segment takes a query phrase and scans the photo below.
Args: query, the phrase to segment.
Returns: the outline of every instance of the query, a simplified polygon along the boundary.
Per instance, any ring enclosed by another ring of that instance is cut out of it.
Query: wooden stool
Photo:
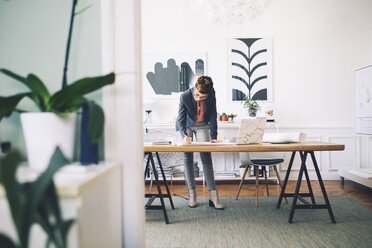
[[[279,182],[281,189],[283,185],[276,165],[281,163],[284,162],[284,159],[260,159],[256,160],[251,160],[252,164],[246,164],[244,172],[240,182],[236,197],[236,201],[238,199],[242,186],[247,173],[247,171],[249,176],[251,170],[250,166],[253,166],[256,172],[256,184],[255,203],[256,208],[258,205],[258,197],[259,177],[259,166],[262,166],[265,179],[266,185],[267,196],[269,196],[269,192],[267,175],[266,166],[273,166],[274,169]],[[287,199],[285,198],[286,203],[288,203]]]

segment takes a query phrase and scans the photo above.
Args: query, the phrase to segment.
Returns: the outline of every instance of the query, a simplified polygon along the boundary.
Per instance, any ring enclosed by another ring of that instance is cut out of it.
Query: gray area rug
[[[187,201],[178,197],[173,198],[176,209],[172,210],[167,199],[167,211],[171,224],[166,225],[161,210],[146,210],[146,247],[297,247],[359,247],[372,247],[372,209],[362,205],[346,196],[334,196],[329,199],[336,220],[336,224],[331,223],[327,209],[310,210],[306,209],[297,209],[294,216],[293,224],[289,224],[288,220],[292,198],[288,198],[289,204],[285,203],[284,198],[280,209],[276,209],[277,197],[259,197],[259,207],[254,207],[254,197],[240,197],[238,201],[231,197],[220,198],[226,209],[222,211],[216,210],[208,206],[208,198],[198,198],[199,207],[191,209],[187,205]],[[316,203],[324,203],[323,198],[316,197]],[[153,203],[158,204],[158,199]]]

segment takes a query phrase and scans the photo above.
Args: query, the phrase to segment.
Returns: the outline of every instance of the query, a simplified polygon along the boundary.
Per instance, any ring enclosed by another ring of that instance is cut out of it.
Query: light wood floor
[[[346,181],[343,187],[339,181],[324,181],[325,186],[328,196],[346,195],[362,204],[372,208],[372,189],[363,186],[350,181]],[[217,181],[217,188],[219,196],[224,197],[235,197],[239,185],[239,181],[229,182],[225,182]],[[251,183],[247,184],[244,184],[240,193],[240,196],[255,196],[255,185]],[[172,186],[171,192],[183,196],[187,196],[187,187],[183,184],[178,184]],[[197,196],[205,197],[210,196],[206,186],[197,185]],[[269,190],[270,196],[279,196],[280,192],[280,187],[277,185],[269,184]],[[318,181],[311,181],[311,185],[315,196],[321,196],[322,194]],[[287,193],[293,193],[296,186],[296,181],[289,181],[286,190]],[[259,190],[259,197],[266,196],[266,189],[265,185],[260,185]],[[303,181],[300,192],[308,192],[306,182]],[[146,193],[149,189],[149,185],[145,185]],[[154,184],[152,191],[157,192],[156,187]],[[165,188],[161,190],[165,193]]]

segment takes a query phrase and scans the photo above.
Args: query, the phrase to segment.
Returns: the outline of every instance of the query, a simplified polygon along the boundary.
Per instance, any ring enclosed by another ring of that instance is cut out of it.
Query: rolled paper
[[[275,143],[297,142],[304,142],[306,139],[306,134],[301,132],[297,132],[285,133],[279,132],[281,133],[264,133],[262,142]]]

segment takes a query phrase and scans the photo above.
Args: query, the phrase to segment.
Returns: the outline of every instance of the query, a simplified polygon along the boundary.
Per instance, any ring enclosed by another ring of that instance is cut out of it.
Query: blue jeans
[[[211,154],[210,152],[201,152],[200,155],[203,166],[203,172],[207,185],[209,191],[216,189]],[[206,142],[210,141],[209,128],[209,124],[205,123],[206,122],[201,122],[191,127],[187,128],[186,132],[188,137],[192,137],[192,139],[201,142]],[[184,170],[186,182],[189,190],[195,190],[196,187],[193,163],[193,152],[184,152]]]

